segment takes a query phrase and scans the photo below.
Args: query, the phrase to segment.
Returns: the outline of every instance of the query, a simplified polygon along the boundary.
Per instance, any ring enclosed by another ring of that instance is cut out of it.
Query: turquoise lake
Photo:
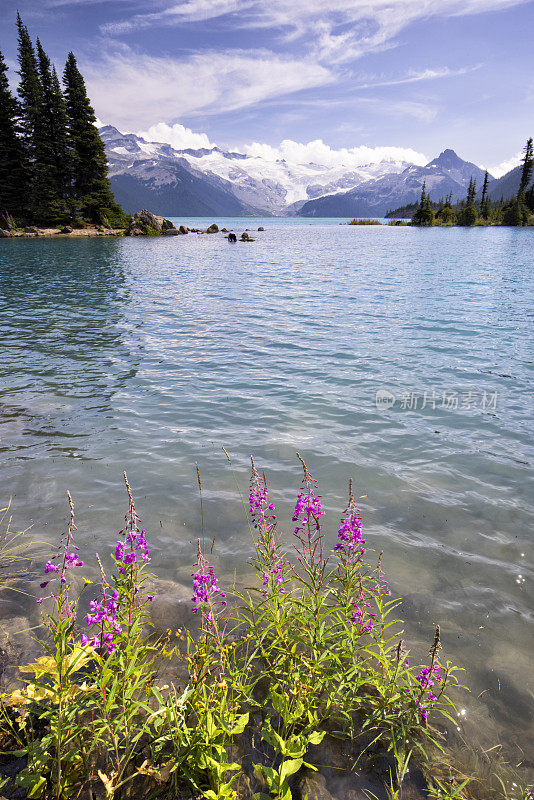
[[[402,597],[408,637],[420,659],[426,656],[436,622],[441,624],[445,656],[464,666],[471,693],[462,697],[461,731],[489,746],[500,741],[513,759],[534,762],[534,560],[533,553],[534,489],[533,379],[534,347],[534,229],[426,229],[340,226],[340,220],[218,219],[176,221],[202,228],[214,221],[239,233],[248,227],[255,242],[229,244],[221,234],[150,239],[22,240],[0,242],[0,507],[12,499],[13,527],[33,529],[26,535],[53,544],[65,528],[67,489],[71,490],[77,509],[78,541],[90,575],[93,551],[108,556],[127,507],[121,472],[126,469],[151,546],[152,566],[163,581],[158,610],[162,624],[184,620],[200,519],[195,461],[202,474],[206,536],[215,539],[212,558],[222,583],[244,583],[249,576],[250,537],[235,478],[247,500],[250,453],[266,472],[289,548],[292,510],[301,480],[296,452],[301,452],[319,483],[326,507],[326,537],[332,545],[346,501],[348,477],[353,477],[369,546],[384,553],[383,562],[393,593]],[[0,605],[1,618],[39,620],[34,601],[4,597]],[[31,579],[36,587],[40,574],[36,564]],[[233,472],[222,449],[232,457]]]

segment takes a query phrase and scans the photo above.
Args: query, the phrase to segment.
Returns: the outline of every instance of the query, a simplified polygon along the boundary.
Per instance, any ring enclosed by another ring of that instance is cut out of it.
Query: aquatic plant
[[[426,664],[412,666],[383,567],[364,539],[362,519],[350,483],[348,503],[339,523],[336,546],[325,556],[324,511],[318,483],[299,454],[303,477],[293,512],[291,544],[285,544],[266,479],[251,461],[249,508],[257,583],[243,590],[223,588],[199,536],[192,580],[192,620],[200,619],[200,630],[176,631],[176,645],[157,637],[148,612],[153,596],[147,591],[149,546],[125,475],[129,509],[114,551],[110,577],[97,555],[101,577],[80,633],[79,597],[74,598],[69,579],[72,569],[83,567],[75,540],[74,506],[69,494],[69,522],[57,553],[46,563],[43,587],[51,592],[42,598],[45,656],[21,669],[24,685],[3,701],[3,723],[29,761],[16,780],[33,797],[64,799],[91,792],[119,800],[151,791],[153,796],[172,797],[186,789],[209,800],[244,798],[290,800],[303,777],[319,767],[322,743],[342,742],[348,773],[355,760],[388,753],[392,758],[388,787],[393,794],[399,791],[411,759],[424,764],[429,752],[444,746],[444,723],[456,714],[451,692],[458,684],[456,667],[441,660],[440,632],[437,627]],[[167,660],[175,677],[163,679],[161,665]]]

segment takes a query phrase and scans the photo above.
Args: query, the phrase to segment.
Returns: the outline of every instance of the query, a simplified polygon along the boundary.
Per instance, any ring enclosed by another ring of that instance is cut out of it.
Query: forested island
[[[532,136],[527,141],[524,150],[519,188],[515,196],[505,201],[503,197],[497,202],[491,200],[488,194],[489,173],[486,169],[481,195],[477,198],[476,180],[471,178],[465,199],[453,205],[451,194],[437,202],[431,200],[424,181],[419,202],[397,208],[386,215],[388,219],[410,218],[413,226],[462,226],[466,227],[477,226],[534,226],[534,184],[529,187],[534,170],[534,150]]]

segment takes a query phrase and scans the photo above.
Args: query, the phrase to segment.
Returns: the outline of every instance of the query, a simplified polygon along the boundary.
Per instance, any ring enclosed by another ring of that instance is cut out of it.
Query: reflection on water
[[[467,666],[473,693],[464,703],[480,737],[492,745],[499,735],[516,757],[522,748],[534,759],[532,548],[533,490],[532,392],[534,231],[343,227],[322,221],[265,220],[254,244],[231,246],[220,236],[192,236],[145,240],[5,241],[0,244],[0,449],[3,496],[12,498],[19,527],[35,522],[32,535],[53,542],[65,523],[65,489],[72,491],[77,507],[80,544],[86,552],[110,550],[126,506],[120,475],[126,469],[151,540],[154,567],[164,582],[159,605],[162,619],[182,619],[187,595],[199,521],[194,463],[198,460],[204,481],[206,529],[216,537],[217,567],[227,581],[246,581],[250,545],[243,510],[221,445],[231,451],[235,473],[245,493],[250,452],[267,472],[287,530],[299,481],[295,450],[302,451],[320,482],[328,514],[328,537],[333,541],[349,475],[358,487],[370,546],[385,550],[385,564],[393,589],[404,597],[403,610],[415,647],[425,654],[435,621],[441,623],[448,655]],[[394,397],[391,408],[377,408],[374,397],[379,389]],[[216,220],[238,231],[251,226],[251,221]]]

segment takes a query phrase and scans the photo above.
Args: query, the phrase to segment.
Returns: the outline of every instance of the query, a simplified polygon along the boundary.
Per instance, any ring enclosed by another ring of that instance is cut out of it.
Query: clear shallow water
[[[0,502],[13,497],[14,523],[23,528],[33,521],[32,536],[54,542],[65,524],[65,489],[71,490],[77,506],[79,543],[86,554],[110,551],[125,510],[122,470],[126,468],[152,545],[153,565],[163,581],[162,620],[171,617],[176,594],[185,598],[199,529],[195,460],[202,471],[208,536],[216,535],[216,565],[226,580],[244,581],[250,546],[243,510],[221,445],[231,453],[237,478],[246,494],[250,453],[267,472],[286,531],[300,478],[295,452],[300,451],[319,480],[327,503],[329,540],[333,542],[349,476],[354,477],[370,545],[385,551],[384,562],[393,590],[404,598],[403,612],[418,653],[425,654],[436,622],[441,622],[446,655],[465,665],[472,694],[463,701],[468,715],[485,745],[501,739],[515,756],[534,759],[534,625],[532,523],[534,517],[532,403],[534,336],[534,230],[504,229],[429,229],[341,226],[334,220],[215,220],[238,232],[264,224],[254,243],[230,245],[219,235],[149,239],[0,242]],[[34,615],[33,605],[3,599],[0,616]],[[391,408],[376,408],[378,389],[396,396]],[[200,228],[211,220],[179,220]]]

